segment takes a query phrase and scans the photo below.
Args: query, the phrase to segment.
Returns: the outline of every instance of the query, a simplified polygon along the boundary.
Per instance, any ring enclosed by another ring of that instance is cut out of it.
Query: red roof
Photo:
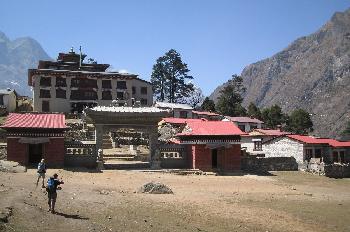
[[[311,144],[327,144],[333,147],[350,147],[350,141],[343,142],[332,139],[326,138],[317,138],[309,136],[299,135],[287,135],[287,137],[297,140],[304,143]]]
[[[14,113],[10,113],[5,122],[1,127],[6,129],[9,128],[26,128],[59,129],[64,129],[66,128],[65,123],[65,115],[63,114],[42,114],[28,113],[24,114]]]
[[[278,130],[266,129],[255,129],[252,131],[256,131],[262,133],[266,135],[273,136],[280,136],[284,135],[291,134],[290,132],[281,131],[277,129]]]
[[[216,136],[220,135],[224,136],[231,135],[244,135],[247,133],[242,132],[237,126],[230,122],[220,121],[201,121],[197,122],[193,121],[191,122],[187,122],[187,126],[191,129],[189,131],[183,132],[176,135],[183,136],[190,136],[201,135]]]
[[[211,112],[201,111],[192,111],[193,114],[201,115],[212,116],[219,116],[219,114]]]
[[[164,123],[177,124],[186,124],[188,122],[198,122],[207,121],[207,119],[198,119],[182,118],[163,118],[162,121],[166,122]]]
[[[235,117],[225,116],[225,118],[226,118],[233,122],[249,123],[264,123],[264,122],[260,120],[255,118],[245,117]]]

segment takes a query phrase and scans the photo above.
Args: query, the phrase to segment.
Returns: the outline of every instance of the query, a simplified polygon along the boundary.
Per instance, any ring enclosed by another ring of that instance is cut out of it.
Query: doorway
[[[30,164],[36,164],[40,162],[42,158],[42,144],[29,144],[29,160],[28,160]]]
[[[212,168],[217,168],[217,149],[212,149]]]

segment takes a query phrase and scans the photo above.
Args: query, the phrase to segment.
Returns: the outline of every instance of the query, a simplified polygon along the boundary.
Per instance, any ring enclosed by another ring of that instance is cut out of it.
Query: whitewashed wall
[[[263,150],[265,154],[265,157],[294,157],[299,164],[303,163],[304,153],[304,146],[303,144],[293,140],[286,137],[281,137],[283,138],[278,138],[271,142],[267,143],[263,146]]]

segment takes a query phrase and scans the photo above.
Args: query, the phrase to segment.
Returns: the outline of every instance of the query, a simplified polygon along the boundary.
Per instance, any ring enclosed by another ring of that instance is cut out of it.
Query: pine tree
[[[214,101],[209,99],[209,97],[206,97],[203,102],[201,106],[201,109],[205,111],[211,112],[215,112],[215,105]]]
[[[193,90],[193,84],[184,82],[188,79],[193,79],[193,77],[188,74],[190,70],[188,69],[187,64],[183,62],[179,53],[175,50],[171,49],[163,56],[158,58],[156,63],[153,67],[151,78],[152,87],[155,95],[159,101],[165,101],[176,103],[184,97],[188,97]]]
[[[248,107],[248,110],[247,115],[251,117],[257,118],[258,119],[262,119],[262,115],[260,109],[252,102],[251,102]]]
[[[308,112],[302,109],[297,109],[292,112],[287,121],[287,123],[286,130],[292,132],[296,134],[306,134],[313,131],[313,123],[310,116]]]
[[[231,116],[245,116],[246,114],[246,110],[241,104],[243,100],[242,94],[244,93],[246,89],[243,85],[243,78],[237,75],[233,75],[231,80],[229,80],[227,85],[220,91],[220,95],[216,106],[216,110],[220,113],[224,115]]]
[[[277,105],[274,105],[269,108],[267,108],[263,109],[262,114],[262,118],[265,124],[268,128],[275,129],[277,128],[277,126],[281,125],[286,122],[286,115],[283,114],[281,107]]]

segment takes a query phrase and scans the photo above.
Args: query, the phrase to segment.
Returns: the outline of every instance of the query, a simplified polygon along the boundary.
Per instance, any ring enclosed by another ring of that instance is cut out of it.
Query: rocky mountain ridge
[[[39,43],[35,40],[29,37],[24,37],[15,39],[11,41],[4,33],[0,31],[0,89],[9,88],[15,89],[20,95],[26,95],[31,97],[32,94],[30,88],[27,83],[27,72],[29,68],[36,68],[39,60],[52,60],[43,49]]]
[[[247,90],[244,96],[244,101],[243,103],[246,107],[251,101],[261,107],[268,107],[274,104],[280,105],[284,111],[288,113],[297,108],[303,108],[312,114],[312,118],[314,123],[315,135],[323,137],[339,137],[346,124],[350,119],[350,9],[346,10],[348,11],[335,13],[329,22],[328,22],[316,32],[308,36],[302,37],[296,40],[285,49],[271,57],[249,65],[242,72],[243,81]],[[217,88],[211,95],[210,98],[216,101],[220,91],[226,83]]]

